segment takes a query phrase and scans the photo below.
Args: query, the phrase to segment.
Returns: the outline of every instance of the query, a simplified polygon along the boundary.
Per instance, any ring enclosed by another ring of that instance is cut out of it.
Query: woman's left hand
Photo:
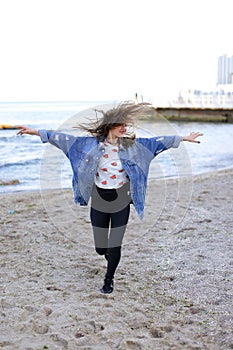
[[[199,138],[197,137],[203,136],[203,134],[198,132],[191,132],[190,135],[182,137],[182,141],[186,141],[196,143],[200,143],[200,141],[195,139]]]

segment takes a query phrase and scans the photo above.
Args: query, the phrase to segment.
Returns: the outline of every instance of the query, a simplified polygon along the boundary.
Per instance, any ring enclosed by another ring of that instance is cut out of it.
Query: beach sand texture
[[[232,202],[233,194],[232,169],[184,180],[150,181],[144,222],[138,219],[133,209],[122,250],[122,258],[115,277],[115,288],[113,294],[105,295],[100,293],[104,276],[106,263],[104,258],[95,254],[89,216],[89,208],[81,208],[74,204],[71,190],[58,190],[28,193],[1,194],[1,305],[0,348],[25,350],[60,349],[99,349],[103,350],[156,349],[208,349],[212,350],[233,349],[233,217]]]

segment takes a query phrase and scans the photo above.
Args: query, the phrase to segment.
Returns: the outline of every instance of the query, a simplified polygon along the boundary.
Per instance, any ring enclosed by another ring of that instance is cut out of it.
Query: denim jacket
[[[72,135],[56,132],[52,132],[45,130],[39,130],[40,138],[43,143],[48,142],[62,150],[70,161],[73,173],[72,185],[74,193],[74,201],[83,206],[87,206],[91,196],[97,165],[105,150],[104,142],[98,141],[97,138],[90,136],[84,136],[76,137]],[[122,165],[128,176],[130,181],[130,191],[132,202],[140,218],[143,218],[145,199],[150,162],[160,153],[172,147],[179,147],[182,138],[179,136],[159,136],[161,137],[143,138],[136,138],[134,142],[129,147],[125,147],[120,142],[119,149],[119,155]]]

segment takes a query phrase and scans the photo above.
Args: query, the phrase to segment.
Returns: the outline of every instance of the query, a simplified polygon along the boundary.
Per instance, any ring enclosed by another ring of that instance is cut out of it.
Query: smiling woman
[[[117,106],[106,111],[99,111],[103,117],[95,121],[80,125],[81,128],[89,132],[90,136],[84,136],[76,137],[72,135],[44,130],[36,130],[23,126],[19,127],[19,135],[27,134],[40,136],[43,143],[48,142],[63,151],[70,161],[73,172],[73,186],[75,202],[86,207],[91,198],[91,210],[90,214],[96,252],[104,256],[107,262],[107,268],[103,285],[101,293],[113,293],[113,279],[121,257],[121,248],[129,217],[131,203],[140,217],[143,218],[146,192],[150,163],[160,153],[171,148],[177,148],[182,141],[198,143],[197,138],[203,134],[194,131],[187,136],[165,136],[146,138],[138,138],[133,134],[127,134],[127,124],[133,124],[135,119],[147,115],[152,107],[146,103],[137,104],[133,103],[122,103]]]

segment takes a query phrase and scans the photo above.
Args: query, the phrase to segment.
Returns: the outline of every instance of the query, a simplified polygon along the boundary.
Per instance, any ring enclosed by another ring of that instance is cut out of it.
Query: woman
[[[95,247],[97,253],[104,256],[107,261],[107,268],[101,293],[111,293],[113,289],[113,279],[121,257],[121,250],[122,242],[130,214],[130,204],[133,204],[139,216],[143,219],[144,206],[149,168],[151,160],[159,153],[172,147],[178,147],[181,141],[200,143],[196,139],[203,134],[194,131],[188,136],[167,136],[147,138],[136,138],[134,134],[128,132],[128,126],[133,125],[135,119],[147,114],[152,107],[145,103],[138,104],[128,103],[122,103],[116,107],[102,113],[102,118],[95,122],[79,126],[91,135],[78,137],[57,132],[39,131],[20,126],[19,135],[27,134],[40,136],[42,142],[48,142],[62,150],[69,159],[73,172],[73,178],[72,182],[75,202],[81,205],[87,205],[91,197],[91,209],[90,214],[94,237]]]

